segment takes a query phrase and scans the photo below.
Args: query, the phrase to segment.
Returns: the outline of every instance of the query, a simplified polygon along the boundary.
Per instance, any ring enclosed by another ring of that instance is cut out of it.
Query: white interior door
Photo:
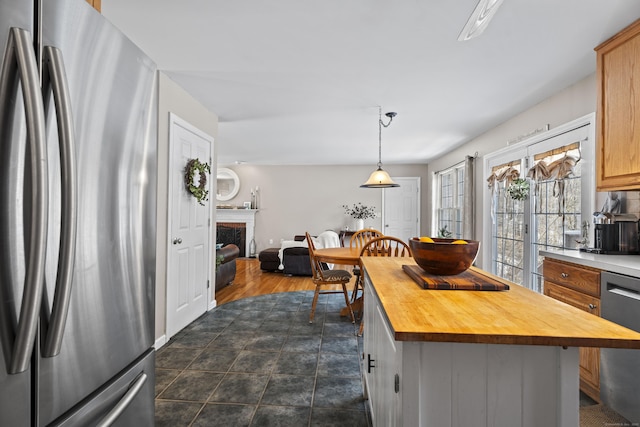
[[[187,189],[185,183],[185,167],[190,160],[196,158],[211,165],[211,149],[213,145],[213,138],[171,113],[170,118],[169,215],[169,232],[167,272],[167,340],[206,311],[208,304],[208,284],[210,280],[212,266],[210,248],[212,239],[210,226],[211,210],[211,195],[216,192],[211,190],[211,178],[205,188],[210,191],[209,200],[200,205],[197,200]]]
[[[383,230],[381,230],[384,234],[400,238],[406,242],[412,237],[419,236],[420,224],[420,177],[404,177],[398,178],[394,177],[393,180],[401,187],[385,188],[383,192]]]

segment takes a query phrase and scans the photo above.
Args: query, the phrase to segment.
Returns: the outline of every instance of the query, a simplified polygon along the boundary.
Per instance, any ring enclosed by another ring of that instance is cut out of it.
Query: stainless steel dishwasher
[[[601,348],[600,378],[600,393],[603,403],[613,409],[632,423],[640,423],[640,350]],[[601,272],[601,317],[636,331],[640,332],[640,278],[628,276],[607,272]]]

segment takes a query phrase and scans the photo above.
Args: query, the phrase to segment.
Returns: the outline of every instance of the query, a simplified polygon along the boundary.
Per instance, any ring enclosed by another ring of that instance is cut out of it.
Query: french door
[[[487,242],[483,254],[484,259],[489,259],[489,272],[539,292],[543,291],[541,250],[554,249],[578,249],[579,245],[588,245],[591,234],[591,214],[595,208],[594,151],[594,115],[592,114],[529,139],[485,158],[485,174],[488,178],[488,186],[485,200],[491,200],[489,207],[490,215],[485,215],[483,242]],[[516,187],[511,186],[517,178],[524,179],[529,186],[528,197],[521,198],[511,192]]]

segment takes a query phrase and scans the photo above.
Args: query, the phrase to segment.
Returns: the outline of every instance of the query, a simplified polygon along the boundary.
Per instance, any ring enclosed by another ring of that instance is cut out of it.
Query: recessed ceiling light
[[[465,41],[478,36],[483,32],[501,4],[502,4],[503,0],[480,0],[463,29],[458,38],[458,41]]]
[[[245,164],[247,162],[243,160],[236,160],[235,163],[237,165]]]

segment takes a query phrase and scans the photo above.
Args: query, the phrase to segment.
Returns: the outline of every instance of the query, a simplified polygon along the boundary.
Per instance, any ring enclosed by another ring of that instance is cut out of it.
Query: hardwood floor
[[[248,297],[274,293],[312,290],[316,289],[311,277],[297,276],[286,276],[279,272],[263,272],[260,268],[260,264],[258,258],[238,258],[236,261],[236,278],[232,284],[222,289],[216,293],[216,300],[218,305]],[[336,285],[334,289],[339,290],[339,285]],[[325,286],[324,289],[331,289]],[[337,266],[335,268],[345,268]]]

